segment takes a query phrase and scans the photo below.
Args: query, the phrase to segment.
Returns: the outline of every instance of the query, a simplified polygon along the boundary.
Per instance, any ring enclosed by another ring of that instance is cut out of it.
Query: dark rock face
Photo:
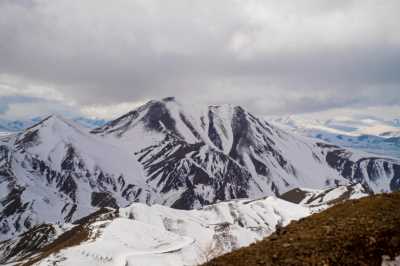
[[[160,102],[157,102],[151,105],[150,105],[147,111],[147,115],[146,116],[142,118],[142,123],[143,122],[147,129],[152,130],[158,131],[162,131],[163,127],[163,126],[168,130],[177,134],[177,132],[175,126],[175,121],[171,116],[168,109],[166,107],[164,103]]]
[[[8,217],[19,212],[23,212],[26,208],[28,204],[23,204],[21,197],[22,193],[26,189],[22,187],[14,187],[8,195],[0,202],[3,207],[3,211],[2,212],[1,217]]]
[[[28,131],[16,142],[17,146],[17,148],[22,149],[26,148],[33,145],[39,141],[38,130],[34,130],[32,131]]]
[[[91,199],[91,205],[95,207],[99,207],[101,208],[106,207],[117,208],[119,207],[117,203],[115,198],[113,196],[106,192],[92,192]]]
[[[281,195],[280,194],[280,198],[290,202],[296,203],[297,204],[304,200],[307,195],[307,192],[300,189],[301,188],[296,188],[294,189],[289,191]]]
[[[341,173],[344,177],[348,179],[352,179],[353,178],[353,174],[354,162],[348,159],[349,154],[346,154],[346,151],[340,149],[338,150],[329,151],[326,156],[326,160],[327,162],[331,167],[336,169],[341,172]]]
[[[249,134],[249,122],[243,109],[239,107],[236,107],[234,116],[232,120],[233,143],[230,151],[229,156],[236,160],[240,158],[240,154],[239,147],[246,146],[244,147],[251,145],[251,136],[247,135]]]
[[[8,180],[10,181],[13,177],[13,175],[11,169],[11,159],[10,161],[11,153],[10,148],[4,145],[0,145],[0,183],[5,181]]]
[[[321,190],[307,190],[300,188],[296,188],[289,191],[279,196],[280,198],[293,203],[305,205],[311,207],[325,208],[328,206],[332,206],[346,201],[351,199],[355,197],[359,198],[371,195],[374,193],[367,188],[361,184],[355,183],[357,184],[343,185],[339,186]],[[333,194],[336,197],[332,197]]]
[[[6,196],[1,199],[0,204],[2,208],[2,212],[0,214],[0,233],[5,234],[11,230],[16,229],[14,230],[19,231],[25,229],[29,229],[31,226],[30,218],[24,216],[24,212],[28,210],[29,202],[24,202],[21,196],[25,189],[24,187],[14,186]]]
[[[14,240],[5,241],[0,243],[0,249],[2,252],[0,255],[0,263],[9,263],[15,260],[19,260],[24,258],[30,255],[34,254],[51,241],[56,234],[56,230],[53,225],[47,224],[44,224],[36,226],[27,232],[19,236]]]
[[[400,164],[395,160],[371,157],[363,158],[356,160],[351,160],[351,154],[345,150],[334,146],[330,146],[326,153],[326,161],[331,167],[339,171],[340,174],[353,182],[363,183],[367,187],[369,187],[367,180],[373,182],[383,177],[382,172],[391,179],[390,188],[393,191],[397,191],[400,189],[399,185],[400,175]]]
[[[209,110],[208,115],[209,120],[209,124],[208,135],[210,139],[214,144],[217,147],[222,150],[222,142],[220,137],[218,134],[214,125],[214,119],[213,114],[211,110]]]
[[[143,165],[147,172],[148,182],[153,182],[160,193],[167,193],[171,191],[184,189],[184,191],[179,199],[170,203],[174,208],[185,209],[190,209],[194,207],[214,203],[220,200],[226,200],[236,198],[247,197],[247,191],[249,180],[251,176],[249,172],[220,151],[211,149],[203,143],[189,144],[173,136],[169,136],[158,146],[151,146],[137,153],[139,160]],[[196,188],[203,186],[211,189],[216,194],[210,198],[196,192]],[[215,168],[213,172],[204,171],[214,162],[220,163],[223,167]],[[202,157],[200,153],[201,149],[207,149],[206,156]]]
[[[61,169],[65,171],[72,171],[76,170],[74,168],[75,165],[74,160],[77,156],[75,153],[75,152],[74,148],[70,145],[67,149],[66,155],[61,165]]]
[[[393,166],[393,176],[394,176],[392,180],[391,179],[390,187],[392,191],[400,191],[400,165],[396,165],[398,164],[394,165]]]
[[[70,175],[69,175],[61,182],[60,182],[58,187],[60,192],[62,192],[68,196],[74,201],[76,200],[76,195],[77,185],[75,182],[74,178]]]

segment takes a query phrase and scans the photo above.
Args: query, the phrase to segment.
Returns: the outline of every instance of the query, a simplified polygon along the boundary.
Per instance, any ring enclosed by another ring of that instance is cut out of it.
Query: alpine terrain
[[[22,132],[4,135],[0,139],[0,239],[4,240],[15,237],[42,223],[58,224],[61,228],[66,223],[71,223],[107,206],[115,209],[126,207],[135,202],[162,205],[176,209],[196,209],[223,201],[238,199],[257,199],[267,196],[280,196],[291,190],[298,188],[314,191],[359,185],[365,193],[375,193],[397,191],[400,187],[400,160],[379,156],[336,146],[323,141],[297,135],[282,129],[253,115],[240,106],[225,105],[190,108],[172,98],[166,98],[159,101],[151,101],[120,117],[90,131],[76,123],[59,116],[50,116]]]

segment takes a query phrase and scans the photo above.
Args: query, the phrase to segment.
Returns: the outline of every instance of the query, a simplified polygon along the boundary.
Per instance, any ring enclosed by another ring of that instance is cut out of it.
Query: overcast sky
[[[0,116],[9,118],[34,116],[52,112],[110,118],[134,108],[147,100],[175,96],[181,101],[212,104],[229,103],[242,105],[260,115],[276,115],[308,113],[364,112],[389,117],[400,116],[400,0],[301,0],[198,0],[112,0],[0,0]]]

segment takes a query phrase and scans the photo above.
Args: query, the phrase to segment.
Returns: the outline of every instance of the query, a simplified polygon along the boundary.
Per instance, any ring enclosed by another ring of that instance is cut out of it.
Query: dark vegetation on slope
[[[269,237],[248,247],[240,249],[234,252],[213,260],[203,266],[231,266],[280,265],[381,265],[383,255],[387,255],[393,258],[400,255],[400,192],[389,194],[380,194],[357,200],[348,201],[337,205],[325,211],[292,223],[286,227],[279,230]]]
[[[51,240],[56,234],[56,230],[53,225],[49,224],[43,224],[32,227],[29,231],[22,234],[15,240],[9,240],[0,242],[0,249],[2,253],[0,257],[0,264],[5,264],[8,260],[13,261],[19,258],[23,258],[35,253],[51,241]]]
[[[21,238],[17,239],[17,242],[14,246],[11,240],[0,242],[0,248],[10,246],[10,250],[6,253],[9,254],[3,258],[0,258],[0,264],[3,263],[18,262],[17,265],[30,266],[44,259],[50,255],[58,252],[63,249],[79,245],[84,242],[95,238],[97,236],[91,231],[90,226],[93,222],[110,219],[116,215],[115,211],[111,209],[103,208],[73,223],[74,227],[60,235],[52,242],[52,238],[55,234],[55,229],[50,225],[43,224],[36,227],[21,235]]]
[[[73,223],[76,226],[62,234],[54,241],[50,243],[50,244],[39,250],[38,255],[32,258],[21,264],[23,266],[29,266],[34,264],[44,259],[50,255],[58,252],[63,249],[79,245],[84,242],[96,237],[90,229],[91,223],[97,221],[111,218],[115,214],[113,210],[105,208],[103,208]]]

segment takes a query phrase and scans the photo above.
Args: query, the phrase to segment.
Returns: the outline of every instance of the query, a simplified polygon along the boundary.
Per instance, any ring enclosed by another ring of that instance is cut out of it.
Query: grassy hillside
[[[288,226],[279,230],[264,240],[221,257],[215,259],[204,266],[225,266],[286,265],[381,265],[383,255],[395,256],[400,254],[400,192],[396,193],[376,195],[361,199],[348,201],[337,205],[325,211],[292,223]]]

